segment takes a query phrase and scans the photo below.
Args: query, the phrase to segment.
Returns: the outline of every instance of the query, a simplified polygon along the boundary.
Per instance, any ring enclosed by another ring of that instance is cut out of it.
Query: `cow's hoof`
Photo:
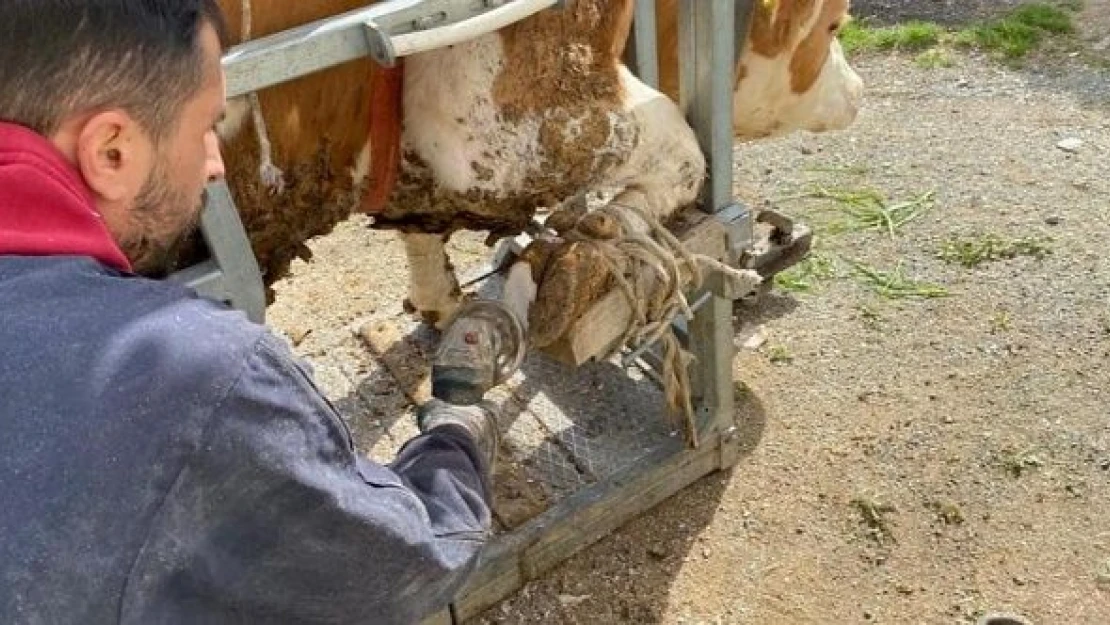
[[[536,301],[529,313],[529,340],[534,346],[542,348],[552,344],[565,334],[572,326],[611,286],[611,279],[606,263],[598,246],[588,242],[568,242],[553,251],[540,280]]]

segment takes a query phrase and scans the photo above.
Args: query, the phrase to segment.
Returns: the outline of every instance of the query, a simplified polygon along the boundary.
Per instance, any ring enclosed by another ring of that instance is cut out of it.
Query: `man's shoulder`
[[[226,304],[200,295],[194,290],[176,282],[132,277],[107,280],[100,293],[99,298],[118,298],[114,316],[109,314],[108,323],[120,326],[115,330],[124,336],[133,335],[135,339],[158,343],[171,354],[181,357],[226,355],[241,358],[243,352],[251,349],[268,331],[264,325],[251,321],[244,312],[230,307]]]
[[[262,340],[273,338],[265,326],[250,321],[243,312],[232,309],[222,304],[187,292],[183,296],[165,301],[134,317],[127,332],[144,341],[151,341],[162,346],[169,353],[185,359],[224,360],[237,363]]]
[[[42,333],[51,345],[81,345],[95,353],[100,371],[130,372],[141,378],[153,376],[197,384],[205,377],[225,377],[232,374],[269,333],[265,326],[252,322],[243,312],[197,294],[194,290],[172,281],[123,276],[86,259],[60,258],[22,258],[0,264],[0,303],[10,314],[11,323],[7,329],[13,341],[22,342]]]
[[[160,368],[184,380],[191,376],[213,376],[230,382],[249,360],[255,359],[260,349],[281,351],[280,341],[266,326],[251,321],[243,312],[216,301],[198,295],[193,291],[174,284],[146,281],[129,285],[139,302],[147,302],[137,307],[131,318],[117,328],[119,342],[133,347],[132,353],[161,355]]]

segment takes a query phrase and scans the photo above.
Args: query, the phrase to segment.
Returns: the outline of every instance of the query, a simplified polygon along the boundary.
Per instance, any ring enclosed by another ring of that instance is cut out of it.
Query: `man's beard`
[[[164,162],[160,160],[155,166],[137,197],[131,213],[132,233],[121,242],[122,250],[129,259],[136,274],[158,279],[163,278],[176,267],[178,257],[186,250],[190,237],[197,230],[205,197],[191,198],[173,188]]]

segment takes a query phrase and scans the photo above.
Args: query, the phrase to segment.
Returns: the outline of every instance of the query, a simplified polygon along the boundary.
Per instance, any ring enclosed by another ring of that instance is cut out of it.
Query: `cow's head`
[[[737,63],[733,101],[735,132],[739,139],[750,139],[785,134],[795,130],[824,131],[845,128],[854,121],[862,95],[863,82],[847,63],[837,38],[838,31],[848,19],[849,0],[751,0],[752,12],[748,21],[748,32],[737,35],[746,37]],[[674,98],[678,98],[677,0],[657,0],[661,90]]]
[[[864,84],[847,62],[836,35],[848,18],[849,0],[755,0],[747,40],[737,66],[737,78],[734,96],[734,120],[737,137],[754,138],[787,133],[794,130],[825,131],[845,128],[855,120]]]

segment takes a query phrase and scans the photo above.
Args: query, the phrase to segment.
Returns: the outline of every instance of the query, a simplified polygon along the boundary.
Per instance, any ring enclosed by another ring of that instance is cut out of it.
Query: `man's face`
[[[156,144],[151,145],[149,172],[126,212],[126,224],[115,233],[122,249],[131,261],[137,273],[151,275],[163,273],[173,258],[179,245],[196,229],[203,204],[203,190],[209,181],[223,176],[224,170],[214,126],[221,119],[225,106],[225,82],[220,60],[220,47],[214,28],[206,25],[199,36],[204,57],[202,86],[196,94],[182,106],[174,128]]]

